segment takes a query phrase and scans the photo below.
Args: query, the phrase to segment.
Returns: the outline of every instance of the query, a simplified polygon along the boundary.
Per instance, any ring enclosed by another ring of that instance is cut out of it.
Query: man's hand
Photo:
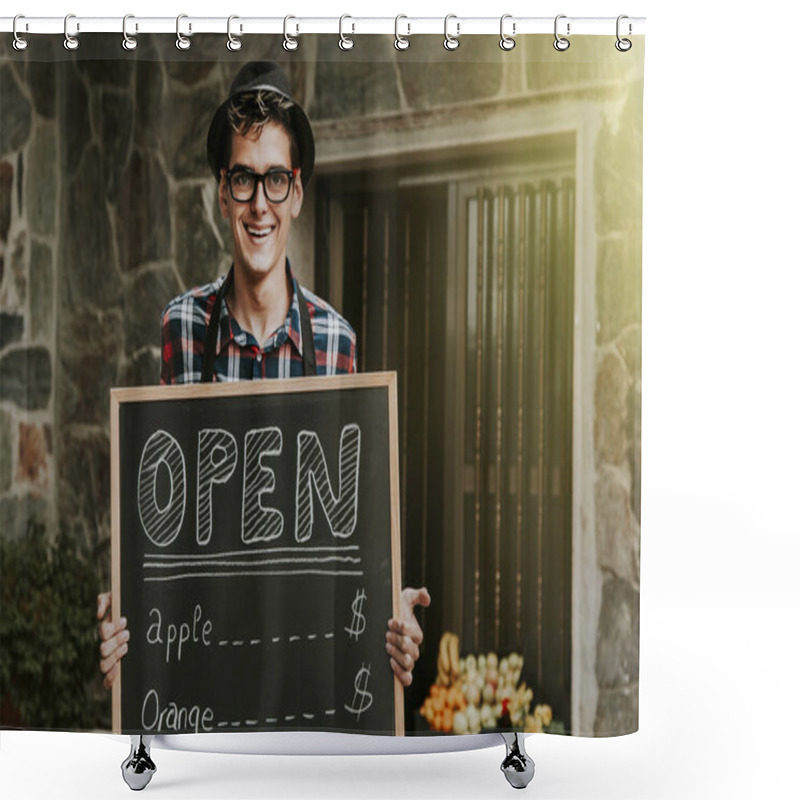
[[[392,618],[388,622],[388,629],[386,635],[386,650],[390,657],[390,666],[405,688],[412,684],[412,673],[414,666],[420,655],[419,647],[423,640],[423,633],[413,611],[416,605],[429,606],[432,600],[426,588],[415,589],[411,588],[404,588],[401,594],[401,619]]]
[[[98,594],[97,601],[97,618],[99,622],[98,629],[100,637],[100,668],[104,675],[104,685],[106,689],[110,689],[119,671],[119,662],[127,651],[130,634],[126,627],[127,623],[126,618],[121,618],[116,624],[110,621],[112,600],[111,592]]]

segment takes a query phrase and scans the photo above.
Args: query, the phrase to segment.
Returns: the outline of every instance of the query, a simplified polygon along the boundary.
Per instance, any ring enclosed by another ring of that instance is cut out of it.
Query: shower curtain
[[[35,37],[24,52],[0,42],[0,490],[2,566],[0,723],[3,727],[82,730],[112,727],[110,693],[102,686],[95,618],[96,595],[111,589],[112,478],[111,388],[156,386],[165,373],[161,313],[171,299],[225,276],[237,254],[237,231],[220,209],[231,188],[208,171],[208,125],[240,69],[251,60],[277,62],[313,130],[316,159],[287,243],[293,278],[347,321],[354,332],[357,373],[395,373],[399,586],[428,588],[431,603],[414,608],[423,636],[410,687],[400,689],[399,728],[376,721],[373,732],[415,735],[513,730],[602,737],[630,733],[638,727],[641,398],[641,266],[643,37],[623,53],[609,36],[577,36],[565,52],[553,47],[553,36],[520,36],[512,50],[500,49],[496,36],[469,36],[451,51],[437,37],[419,36],[403,51],[391,36],[356,36],[351,50],[341,50],[337,36],[303,34],[295,51],[285,50],[282,36],[248,36],[239,51],[228,50],[224,35],[196,35],[183,51],[169,34],[142,35],[135,50],[121,48],[119,35],[85,34],[77,50],[66,51],[59,36]],[[244,675],[226,675],[232,691],[277,670],[261,655]],[[340,705],[365,704],[366,685],[349,673]],[[299,713],[279,729],[348,730]],[[154,617],[140,615],[129,647],[149,647]],[[357,594],[335,623],[343,630],[358,624]],[[334,494],[340,495],[336,442],[326,455]],[[291,681],[292,664],[281,661],[286,687],[302,706],[304,688]],[[192,730],[187,712],[174,728],[162,713],[157,730]],[[204,704],[203,696],[177,697],[174,713]],[[392,681],[388,656],[371,670]],[[370,472],[362,468],[359,491],[369,493]],[[193,610],[192,578],[180,584]],[[324,521],[324,498],[316,496],[317,518]],[[179,664],[196,676],[204,664]],[[265,716],[253,729],[270,729]],[[383,644],[383,620],[374,633]]]

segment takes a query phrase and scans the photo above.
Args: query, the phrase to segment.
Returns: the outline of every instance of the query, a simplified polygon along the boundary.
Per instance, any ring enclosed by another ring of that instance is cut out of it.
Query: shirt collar
[[[302,348],[299,305],[297,290],[297,282],[293,275],[288,257],[286,263],[286,274],[292,287],[292,300],[284,324],[270,335],[264,348],[265,351],[277,349],[285,343],[287,339],[292,343],[298,354],[302,357]],[[251,333],[241,328],[236,320],[229,311],[225,298],[223,296],[220,312],[217,354],[221,353],[233,340],[241,347],[259,345]],[[233,283],[233,267],[232,265],[227,276],[228,283],[227,294]],[[225,281],[220,284],[218,291],[222,291]]]

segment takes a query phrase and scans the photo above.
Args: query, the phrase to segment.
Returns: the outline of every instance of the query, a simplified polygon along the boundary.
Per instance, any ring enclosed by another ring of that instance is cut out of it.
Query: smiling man
[[[218,184],[218,201],[221,214],[228,222],[233,242],[233,263],[227,276],[181,295],[169,303],[162,316],[162,383],[190,383],[205,380],[230,380],[324,374],[344,374],[356,371],[356,336],[351,326],[330,305],[300,286],[294,278],[286,254],[291,224],[301,212],[305,188],[313,173],[315,151],[313,133],[303,109],[292,101],[285,75],[276,64],[259,62],[246,65],[235,79],[228,98],[215,113],[207,137],[207,160]]]
[[[226,275],[174,298],[163,311],[161,384],[243,380],[354,373],[356,369],[356,336],[351,326],[330,305],[299,285],[293,274],[286,254],[291,222],[300,215],[305,190],[313,172],[315,153],[313,131],[302,108],[293,102],[286,77],[278,65],[267,61],[247,64],[235,78],[227,100],[215,111],[207,138],[207,160],[218,185],[218,208],[230,227],[233,244],[232,265]],[[406,588],[402,591],[401,618],[388,621],[386,648],[392,670],[405,686],[410,685],[423,634],[414,614],[414,607],[431,603],[427,590]],[[115,624],[108,619],[112,597],[107,592],[98,597],[101,667],[108,689],[118,673],[119,659],[127,652],[129,635],[124,618]]]

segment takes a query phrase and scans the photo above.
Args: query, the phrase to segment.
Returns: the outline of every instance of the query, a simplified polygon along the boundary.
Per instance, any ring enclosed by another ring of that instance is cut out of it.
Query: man
[[[292,100],[286,77],[276,63],[256,62],[245,65],[234,80],[228,99],[219,107],[212,120],[207,139],[207,161],[218,183],[218,201],[221,214],[228,221],[233,242],[233,264],[227,276],[183,294],[169,302],[162,315],[162,384],[239,380],[356,372],[356,343],[354,330],[332,307],[299,285],[293,276],[286,254],[291,223],[301,211],[304,192],[314,167],[314,137],[304,110]],[[415,605],[430,605],[428,590],[405,588],[402,593],[402,618],[389,620],[385,643],[392,670],[405,687],[410,685],[423,634],[413,612]],[[106,689],[114,683],[129,637],[125,620],[110,622],[111,594],[98,595],[101,665]]]

